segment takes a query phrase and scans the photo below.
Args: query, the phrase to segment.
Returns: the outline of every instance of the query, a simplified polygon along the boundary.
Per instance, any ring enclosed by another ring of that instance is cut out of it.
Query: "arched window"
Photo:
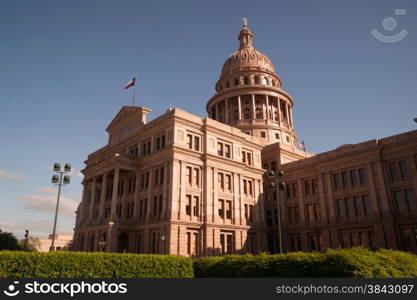
[[[229,88],[230,88],[230,82],[228,80],[226,83],[226,87]]]
[[[254,84],[259,84],[259,77],[260,76],[256,75],[254,77]]]
[[[258,106],[255,110],[256,119],[262,119],[263,115],[262,117],[263,113],[262,115],[262,109],[259,107]]]
[[[263,81],[264,85],[267,85],[268,87],[269,83],[269,79],[266,77],[265,76]]]
[[[272,86],[275,86],[275,80],[272,80]]]
[[[244,111],[244,119],[251,119],[251,110],[248,108],[247,107]]]
[[[238,109],[235,109],[234,112],[234,120],[238,120],[239,116],[239,114]]]
[[[237,78],[235,78],[234,82],[235,86],[238,86],[239,84],[239,79]]]
[[[249,78],[250,77],[246,76],[244,78],[244,83],[245,85],[249,84]]]
[[[278,112],[276,109],[274,112],[274,120],[277,121],[278,121]]]

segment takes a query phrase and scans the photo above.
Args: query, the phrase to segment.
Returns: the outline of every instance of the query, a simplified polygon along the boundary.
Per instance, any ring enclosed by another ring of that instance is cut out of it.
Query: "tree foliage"
[[[1,229],[0,231],[0,250],[18,250],[22,249],[20,247],[17,239],[12,233],[8,232],[3,232]]]

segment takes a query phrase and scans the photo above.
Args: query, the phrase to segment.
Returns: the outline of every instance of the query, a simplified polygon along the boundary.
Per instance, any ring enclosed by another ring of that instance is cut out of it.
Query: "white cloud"
[[[11,232],[15,234],[19,238],[23,238],[24,233],[26,229],[30,229],[30,236],[40,238],[47,238],[52,232],[53,222],[52,218],[49,220],[30,220],[22,222],[10,223],[0,223],[0,229],[7,232]],[[72,230],[71,226],[64,226],[67,224],[61,224],[57,229],[57,234],[73,234],[73,230]]]
[[[25,208],[38,211],[43,212],[50,214],[54,214],[56,205],[57,197],[55,188],[41,187],[36,190],[40,193],[38,194],[31,194],[19,196],[18,199],[23,202]],[[64,196],[61,193],[60,199],[59,210],[59,214],[66,216],[74,217],[78,204],[74,199]]]
[[[37,191],[40,193],[48,193],[46,194],[53,193],[57,193],[57,189],[52,187],[47,186],[43,186],[38,188],[37,187]]]
[[[73,167],[72,166],[71,171],[69,174],[71,176],[73,176],[83,178],[84,176],[81,172],[81,171]]]
[[[21,174],[8,172],[0,169],[0,178],[8,179],[13,180],[17,180],[24,179],[24,176],[22,175]]]

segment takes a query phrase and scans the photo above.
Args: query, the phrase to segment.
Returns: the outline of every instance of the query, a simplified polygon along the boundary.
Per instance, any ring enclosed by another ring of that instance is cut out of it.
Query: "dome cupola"
[[[293,98],[281,88],[281,82],[269,57],[254,48],[253,41],[254,36],[247,24],[247,19],[243,17],[243,25],[238,37],[240,48],[228,57],[222,68],[220,77],[216,84],[216,93],[208,102],[206,107],[209,117],[223,123],[239,128],[248,134],[260,137],[265,144],[279,142],[296,145],[296,135],[293,127],[292,114]]]

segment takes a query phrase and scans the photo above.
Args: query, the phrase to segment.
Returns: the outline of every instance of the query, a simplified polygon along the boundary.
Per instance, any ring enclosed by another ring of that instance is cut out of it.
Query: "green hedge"
[[[412,254],[403,252],[383,249],[377,251],[373,251],[361,248],[353,248],[351,249],[331,249],[327,250],[323,253],[315,252],[309,253],[297,252],[280,255],[269,255],[263,254],[255,256],[251,255],[234,255],[219,257],[205,257],[194,261],[194,272],[196,277],[358,277],[362,278],[383,277],[417,277],[417,256]]]
[[[189,278],[193,277],[192,261],[188,258],[179,256],[167,255],[152,255],[111,253],[63,252],[46,253],[32,252],[8,251],[0,251],[0,278]]]

